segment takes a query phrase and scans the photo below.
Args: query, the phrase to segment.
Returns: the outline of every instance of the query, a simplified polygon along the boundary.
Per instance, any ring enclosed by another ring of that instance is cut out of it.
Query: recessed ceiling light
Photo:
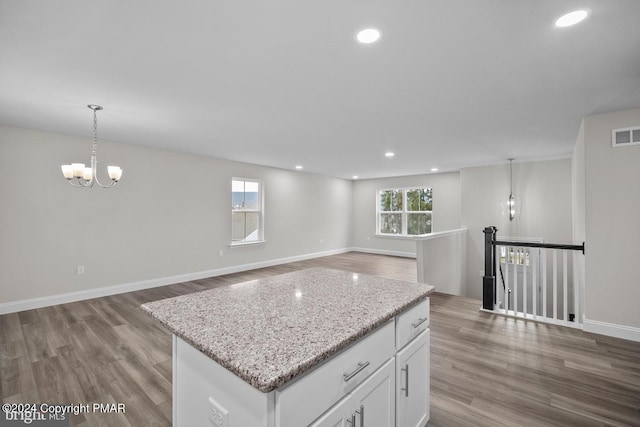
[[[353,179],[355,180],[358,179],[358,175],[353,175],[352,178]]]
[[[303,169],[303,166],[299,165],[297,165],[296,164],[295,169],[299,170]]]
[[[438,170],[438,168],[431,168],[431,172],[437,172]]]
[[[588,15],[588,10],[577,10],[568,13],[562,16],[556,20],[555,25],[558,27],[567,27],[572,26],[584,20]]]
[[[357,39],[360,43],[367,44],[373,43],[379,40],[381,34],[379,30],[372,28],[368,28],[360,31],[357,35]]]
[[[395,153],[394,155],[394,152],[387,152],[386,151],[385,156],[389,158],[394,157]]]

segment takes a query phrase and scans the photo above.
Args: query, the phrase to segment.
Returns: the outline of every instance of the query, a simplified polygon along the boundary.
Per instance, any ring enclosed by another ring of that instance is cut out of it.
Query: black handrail
[[[527,242],[501,241],[494,240],[490,243],[494,246],[500,245],[503,246],[529,247],[540,248],[558,249],[571,250],[580,250],[584,255],[585,251],[585,246],[584,242],[580,245],[558,244],[551,244]]]
[[[496,246],[503,246],[526,247],[555,249],[572,250],[577,250],[585,254],[585,242],[580,245],[556,244],[551,244],[528,242],[524,242],[502,241],[496,240],[496,232],[499,230],[494,226],[489,226],[484,229],[485,239],[485,273],[483,277],[483,309],[489,310],[493,310],[496,302]]]

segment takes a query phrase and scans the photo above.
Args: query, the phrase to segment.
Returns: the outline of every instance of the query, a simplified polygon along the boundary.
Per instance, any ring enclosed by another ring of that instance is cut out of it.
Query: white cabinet
[[[408,310],[400,315],[396,317],[396,350],[400,350],[413,339],[429,328],[430,316],[429,298]]]
[[[353,427],[352,425],[355,421],[355,415],[352,409],[352,402],[350,396],[346,396],[342,401],[335,405],[315,422],[310,427]]]
[[[370,334],[308,373],[302,378],[276,390],[276,424],[282,427],[293,427],[306,426],[317,418],[330,408],[365,382],[382,366],[395,355],[395,331],[394,322],[390,321],[379,329]]]
[[[396,355],[396,387],[397,393],[396,406],[397,420],[396,427],[423,427],[430,417],[430,401],[429,397],[430,387],[430,375],[429,366],[430,342],[429,338],[430,330],[422,331],[422,333]]]
[[[430,418],[430,338],[429,323],[430,319],[429,298],[396,317],[395,326],[395,356],[382,367],[349,393],[346,398],[335,405],[315,422],[311,427],[391,427],[424,427]],[[378,337],[376,346],[380,346],[382,340]]]
[[[429,300],[427,299],[354,343],[350,346],[284,386],[267,393],[262,393],[178,337],[174,336],[173,374],[174,426],[179,427],[222,425],[229,427],[423,427],[429,418]],[[222,419],[222,423],[212,424],[212,414]]]
[[[395,418],[395,364],[392,358],[375,374],[370,377],[359,387],[352,394],[353,410],[356,415],[356,422],[355,426],[378,427],[387,427],[393,425]]]
[[[394,360],[391,359],[346,397],[313,423],[310,427],[358,427],[362,426],[371,427],[388,427],[393,425],[395,416],[395,389]]]

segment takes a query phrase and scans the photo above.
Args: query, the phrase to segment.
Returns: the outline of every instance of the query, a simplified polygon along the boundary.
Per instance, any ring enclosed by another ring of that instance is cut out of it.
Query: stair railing
[[[485,239],[485,271],[483,279],[483,310],[491,311],[510,316],[581,328],[582,322],[580,293],[582,288],[579,278],[578,269],[579,257],[584,255],[585,245],[554,244],[520,241],[506,241],[496,240],[497,227],[491,226],[484,229]]]

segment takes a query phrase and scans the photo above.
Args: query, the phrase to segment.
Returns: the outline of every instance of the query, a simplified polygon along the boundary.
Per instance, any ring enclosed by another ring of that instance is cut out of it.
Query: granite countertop
[[[349,345],[428,296],[434,290],[433,286],[421,283],[413,283],[374,276],[320,268],[313,268],[143,304],[141,308],[176,335],[260,391],[269,392],[283,385]]]

